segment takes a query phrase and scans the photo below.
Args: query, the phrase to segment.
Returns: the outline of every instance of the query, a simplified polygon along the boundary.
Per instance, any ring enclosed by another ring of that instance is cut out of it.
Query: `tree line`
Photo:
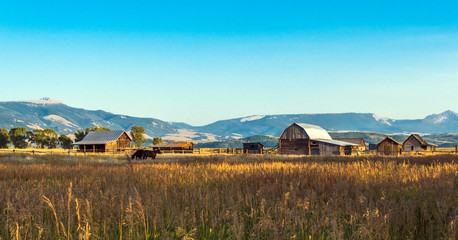
[[[8,148],[8,144],[12,144],[16,148],[25,148],[30,147],[33,143],[38,148],[46,148],[50,149],[59,147],[59,146],[65,149],[73,149],[73,140],[64,134],[58,135],[54,130],[49,128],[43,129],[37,129],[30,131],[23,127],[16,127],[9,130],[0,128],[0,148]],[[134,146],[141,147],[147,141],[144,136],[145,132],[144,128],[139,126],[133,126],[130,131]],[[78,142],[84,139],[87,134],[92,131],[111,131],[111,129],[104,127],[97,126],[92,128],[87,128],[84,130],[78,130],[75,134],[75,142]],[[156,136],[153,140],[153,145],[162,143],[162,138]]]

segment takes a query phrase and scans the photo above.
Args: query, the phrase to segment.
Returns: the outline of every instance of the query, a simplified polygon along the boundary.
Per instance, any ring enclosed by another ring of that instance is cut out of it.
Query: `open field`
[[[154,162],[129,162],[126,157],[100,156],[79,156],[0,154],[0,239],[192,239],[423,239],[456,239],[458,235],[458,155],[441,155],[421,157],[385,158],[376,156],[356,157],[289,157],[272,155],[260,156],[230,156],[162,155]]]

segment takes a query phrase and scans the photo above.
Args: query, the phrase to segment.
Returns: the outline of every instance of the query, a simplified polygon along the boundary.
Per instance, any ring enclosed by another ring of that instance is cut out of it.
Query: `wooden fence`
[[[82,152],[77,149],[65,150],[67,149],[42,149],[28,148],[26,149],[0,149],[0,153],[15,153],[19,154],[42,155],[71,155],[75,156],[90,155],[129,155],[134,153],[136,149],[127,149],[121,152],[117,151],[113,152]],[[218,154],[256,154],[253,152],[244,152],[242,148],[197,148],[192,150],[162,150],[162,153],[167,154],[199,154],[197,155],[205,154],[209,155]],[[264,149],[263,154],[271,153],[275,153],[275,149]]]
[[[41,155],[55,155],[82,156],[100,156],[107,155],[124,156],[133,154],[136,149],[128,149],[124,151],[108,152],[81,152],[76,149],[67,150],[65,149],[40,149],[29,148],[25,149],[0,149],[0,153],[18,154]],[[198,148],[191,150],[161,150],[165,154],[190,154],[205,155],[228,154],[232,155],[241,154],[256,154],[251,152],[244,152],[242,148]],[[449,154],[458,153],[456,148],[439,148],[433,151],[423,151],[403,152],[397,155],[405,156],[416,155],[426,155],[445,154]],[[277,149],[272,149],[266,148],[263,150],[263,154],[273,154],[277,153]],[[360,153],[362,155],[368,155],[381,154],[374,150],[368,150]]]

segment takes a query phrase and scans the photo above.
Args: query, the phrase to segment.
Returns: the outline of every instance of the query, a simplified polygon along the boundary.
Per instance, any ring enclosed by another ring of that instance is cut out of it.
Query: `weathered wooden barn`
[[[319,126],[302,123],[294,123],[285,129],[279,139],[279,150],[280,154],[309,155],[352,155],[357,153],[358,145],[352,143],[335,140],[333,140],[326,130],[325,130]]]
[[[180,153],[178,152],[187,153],[192,153],[194,145],[194,143],[192,142],[171,142],[169,143],[162,143],[155,145],[154,145],[151,147],[155,150],[160,150],[166,153],[169,152],[175,152]]]
[[[261,143],[257,142],[246,142],[248,143],[243,143],[243,153],[248,154],[263,154],[264,147]]]
[[[132,138],[123,130],[118,130],[116,131],[92,131],[87,134],[84,139],[78,142],[74,143],[74,145],[78,145],[79,151],[82,152],[113,152],[122,151],[131,147]]]
[[[397,156],[401,154],[402,152],[402,144],[393,138],[391,137],[386,137],[386,138],[377,144],[377,152],[382,155],[388,155]]]
[[[416,134],[411,134],[403,143],[403,151],[407,152],[416,151],[426,151],[424,150],[435,151],[437,146],[438,145],[431,144],[426,142],[420,135]]]
[[[334,140],[338,140],[340,141],[347,142],[355,144],[359,145],[358,146],[358,150],[361,151],[365,151],[366,149],[366,144],[363,138],[334,138]]]

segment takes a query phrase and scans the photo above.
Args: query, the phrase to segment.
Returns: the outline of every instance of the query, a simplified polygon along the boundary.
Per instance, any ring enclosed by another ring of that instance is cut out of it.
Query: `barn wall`
[[[405,142],[403,145],[403,151],[421,151],[421,144],[418,140],[411,136]],[[413,150],[412,148],[413,146]]]
[[[286,139],[281,139],[280,138],[279,143],[280,154],[288,154],[305,155],[309,155],[309,139],[294,139],[290,140]]]
[[[105,151],[110,152],[112,152],[117,150],[117,141],[114,142],[106,144],[106,148]]]
[[[312,155],[344,155],[341,153],[340,146],[322,142],[317,141],[316,144],[311,144],[312,151]],[[318,154],[316,153],[318,152],[314,151],[318,146],[319,151]],[[314,141],[311,142],[314,143]]]
[[[377,146],[377,151],[379,154],[386,155],[395,155],[395,156],[399,155],[401,148],[402,150],[402,145],[399,145],[393,142],[384,140],[386,141],[384,141],[380,142]]]
[[[289,140],[296,139],[306,139],[310,138],[308,137],[303,129],[295,125],[292,125],[285,129],[283,133],[280,138],[281,139],[285,139]]]
[[[255,154],[262,154],[263,152],[263,146],[261,144],[257,143],[243,143],[243,151],[244,153]]]
[[[131,141],[127,135],[128,134],[124,133],[120,136],[116,142],[116,147],[113,148],[116,149],[121,149],[130,148],[131,146]]]

